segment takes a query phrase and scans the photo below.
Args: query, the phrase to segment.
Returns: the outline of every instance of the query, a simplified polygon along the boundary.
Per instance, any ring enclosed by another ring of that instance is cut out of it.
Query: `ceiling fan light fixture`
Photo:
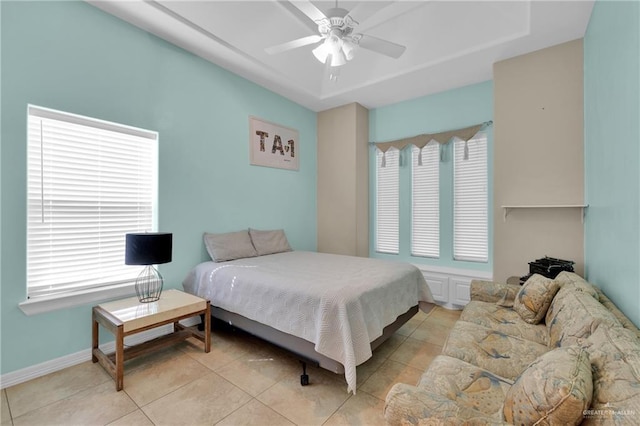
[[[325,64],[330,56],[331,59],[331,66],[335,67],[344,65],[348,59],[343,51],[344,43],[342,38],[332,32],[325,40],[322,44],[315,48],[312,52],[318,61]]]
[[[331,54],[331,66],[334,67],[338,67],[344,65],[347,61],[343,52],[342,51],[338,51],[335,55]]]
[[[325,44],[327,43],[323,43],[319,45],[319,46],[312,50],[313,55],[315,56],[318,61],[324,64],[326,61],[329,54],[329,50]]]
[[[347,61],[353,60],[356,44],[349,40],[343,40],[342,49],[342,51]]]

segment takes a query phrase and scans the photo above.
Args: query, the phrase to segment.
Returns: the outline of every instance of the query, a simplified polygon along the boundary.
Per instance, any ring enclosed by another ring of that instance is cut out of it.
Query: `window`
[[[457,139],[454,143],[454,259],[459,260],[482,262],[488,261],[488,201],[487,140],[486,135],[480,133],[467,142]]]
[[[397,149],[393,148],[383,153],[376,149],[376,154],[377,195],[376,204],[376,251],[383,253],[399,254],[399,169],[400,153]]]
[[[133,284],[141,267],[124,265],[125,234],[130,232],[156,231],[158,133],[29,105],[28,109],[27,246],[27,287],[29,299],[121,284]]]
[[[439,153],[440,145],[434,140],[421,149],[412,145],[412,208],[411,255],[420,256],[439,258],[440,231],[439,214],[439,185]]]

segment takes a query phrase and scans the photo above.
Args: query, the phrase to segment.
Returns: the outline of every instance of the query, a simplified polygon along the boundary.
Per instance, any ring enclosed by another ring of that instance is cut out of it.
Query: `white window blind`
[[[454,143],[454,259],[459,260],[482,262],[488,261],[488,198],[487,145],[486,135],[480,133],[467,142],[457,139]]]
[[[440,238],[439,227],[439,198],[440,194],[439,187],[439,153],[440,147],[437,142],[433,141],[421,149],[412,145],[412,219],[411,252],[413,256],[420,256],[438,258]]]
[[[125,233],[154,231],[157,203],[157,179],[158,133],[29,105],[28,109],[27,244],[27,290],[30,298],[66,293],[90,288],[133,283],[141,267],[124,265]]]
[[[383,253],[399,254],[399,163],[400,153],[397,149],[393,148],[383,153],[376,149],[376,174],[377,178],[376,193],[376,251]]]

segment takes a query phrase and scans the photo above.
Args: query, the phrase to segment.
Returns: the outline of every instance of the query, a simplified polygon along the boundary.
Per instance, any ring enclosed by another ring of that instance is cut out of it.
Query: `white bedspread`
[[[183,282],[184,289],[188,292],[210,300],[213,305],[314,343],[316,351],[343,364],[349,391],[356,391],[356,366],[364,362],[372,356],[370,343],[381,335],[385,326],[395,321],[397,317],[420,302],[435,302],[420,270],[411,264],[374,259],[309,252],[294,251],[220,263],[208,262],[197,265]]]

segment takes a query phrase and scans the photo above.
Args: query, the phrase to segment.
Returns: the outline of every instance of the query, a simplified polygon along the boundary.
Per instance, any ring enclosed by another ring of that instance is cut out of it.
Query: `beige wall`
[[[502,205],[563,205],[584,204],[583,109],[583,40],[576,40],[494,64],[494,259],[494,280],[504,280],[510,276],[520,276],[528,273],[528,262],[545,255],[576,261],[576,272],[583,274],[584,268],[584,242],[581,209],[519,209],[509,211],[505,221]]]
[[[318,252],[353,255],[367,257],[369,249],[368,191],[368,110],[357,103],[347,105],[320,112],[317,117],[318,181],[317,191],[318,195],[317,207],[318,211]]]

